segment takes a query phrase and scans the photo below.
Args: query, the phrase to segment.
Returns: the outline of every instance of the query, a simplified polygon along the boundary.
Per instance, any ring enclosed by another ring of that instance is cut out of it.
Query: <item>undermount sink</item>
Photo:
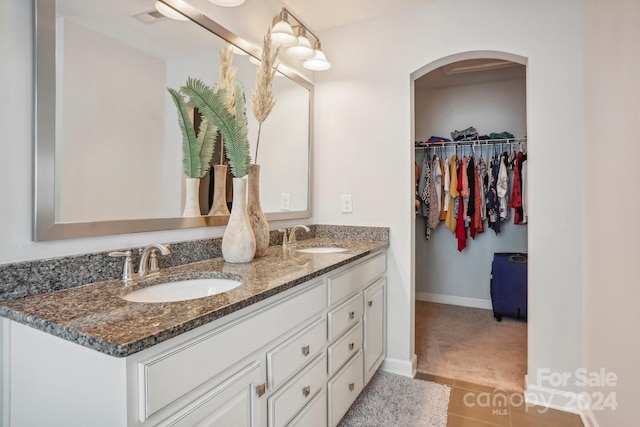
[[[325,253],[335,253],[344,252],[348,250],[349,249],[337,247],[309,247],[307,248],[296,249],[297,252],[308,253],[320,254]]]
[[[198,279],[188,279],[175,281],[148,286],[122,296],[123,299],[133,302],[142,302],[153,303],[183,301],[216,295],[234,289],[243,283],[238,280],[223,278],[200,278]]]

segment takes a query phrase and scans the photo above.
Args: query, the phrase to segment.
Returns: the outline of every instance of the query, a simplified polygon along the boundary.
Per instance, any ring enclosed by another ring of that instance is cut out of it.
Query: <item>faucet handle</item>
[[[122,273],[121,280],[125,285],[133,281],[133,267],[131,255],[131,251],[129,250],[123,252],[119,251],[115,251],[108,254],[111,257],[124,257],[125,260]]]
[[[283,241],[282,246],[285,247],[288,245],[288,236],[287,229],[278,229],[278,233],[279,232],[283,233]]]

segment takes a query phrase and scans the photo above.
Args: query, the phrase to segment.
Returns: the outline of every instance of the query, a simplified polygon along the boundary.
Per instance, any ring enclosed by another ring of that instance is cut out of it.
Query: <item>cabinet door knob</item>
[[[349,319],[352,320],[355,318],[355,311],[351,311],[350,313],[349,311]]]
[[[350,383],[348,386],[349,390],[352,391],[353,391],[355,387],[355,383]]]
[[[348,347],[351,352],[354,348],[354,344],[356,343],[349,343]]]
[[[257,386],[256,387],[256,392],[258,396],[259,397],[260,397],[265,394],[266,388],[266,384],[264,383]]]
[[[311,346],[307,345],[303,347],[302,348],[302,354],[305,356],[309,355],[310,351],[310,347]]]
[[[309,396],[310,392],[310,386],[307,386],[302,389],[302,393],[305,398]]]
[[[369,301],[368,302],[368,306],[371,307],[373,303],[373,301],[371,300]]]

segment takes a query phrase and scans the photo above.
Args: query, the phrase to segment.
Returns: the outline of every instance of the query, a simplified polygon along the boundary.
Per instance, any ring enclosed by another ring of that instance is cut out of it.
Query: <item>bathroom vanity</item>
[[[247,264],[226,264],[219,258],[162,270],[165,277],[214,271],[243,278],[243,284],[233,290],[209,297],[168,303],[134,303],[121,298],[131,290],[114,280],[2,303],[0,312],[3,316],[5,397],[11,426],[54,425],[77,426],[191,426],[195,425],[238,426],[336,426],[385,358],[386,292],[386,242],[321,239],[305,240],[305,247],[338,245],[348,250],[337,253],[305,253],[292,248],[270,247],[267,256]]]

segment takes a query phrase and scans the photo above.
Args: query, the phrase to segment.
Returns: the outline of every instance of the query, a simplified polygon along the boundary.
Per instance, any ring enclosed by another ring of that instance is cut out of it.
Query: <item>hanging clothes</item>
[[[456,225],[456,230],[455,232],[458,243],[457,247],[459,252],[465,249],[466,245],[466,230],[465,226],[464,205],[464,199],[462,195],[463,185],[463,177],[466,173],[464,166],[464,157],[463,161],[459,168],[458,173],[458,182],[457,189],[460,193],[460,197],[458,199],[458,215]]]
[[[489,176],[489,182],[486,200],[486,205],[488,221],[488,226],[494,230],[497,235],[500,232],[499,199],[497,191],[497,184],[501,160],[496,155],[491,163],[491,170]]]
[[[421,202],[417,214],[421,216],[426,216],[428,213],[425,202],[422,198],[426,183],[426,174],[428,169],[426,166],[427,161],[425,157],[423,157],[420,168],[419,180],[418,181],[418,196]]]
[[[420,209],[421,203],[422,203],[419,191],[420,171],[420,169],[417,162],[414,162],[414,169],[415,191],[415,213],[418,214]]]
[[[431,236],[431,229],[429,226],[429,214],[431,207],[431,173],[429,165],[429,161],[423,161],[424,182],[424,186],[423,190],[421,194],[422,201],[424,202],[424,208],[423,213],[424,217],[425,237],[426,240],[430,240]]]
[[[447,209],[449,201],[449,184],[450,186],[449,178],[449,174],[448,159],[442,160],[441,158],[440,165],[442,174],[441,179],[441,210],[439,219],[442,221],[446,220]]]
[[[439,216],[440,212],[438,208],[439,198],[437,192],[437,188],[440,184],[436,185],[436,179],[435,168],[439,168],[439,162],[436,162],[434,158],[434,160],[431,164],[429,186],[430,184],[429,195],[429,203],[430,209],[427,217],[428,219],[428,224],[429,228],[433,230],[438,226],[439,222]]]
[[[475,236],[484,232],[484,227],[482,217],[483,203],[482,190],[480,182],[480,176],[478,164],[476,164],[474,169],[473,176],[473,180],[475,185],[474,204],[474,212],[472,218],[472,231],[471,237],[475,239]]]
[[[515,157],[513,170],[514,172],[513,177],[512,194],[509,203],[509,207],[514,209],[514,224],[521,224],[523,219],[522,198],[522,192],[521,173],[522,167],[521,163],[523,155],[523,152],[518,152]]]
[[[505,220],[508,216],[508,196],[507,198],[508,190],[508,173],[507,169],[508,153],[504,152],[499,162],[499,170],[497,182],[497,192],[499,199],[499,215],[501,220]]]
[[[523,217],[522,224],[528,224],[528,213],[527,209],[528,205],[527,172],[527,156],[528,155],[524,154],[522,160],[522,169],[521,173],[522,189],[522,201]]]
[[[456,225],[455,212],[455,202],[459,195],[458,189],[457,168],[457,159],[455,154],[451,156],[449,163],[450,167],[450,172],[449,201],[447,214],[445,222],[446,225],[452,233],[455,233],[457,224]]]
[[[437,204],[438,220],[442,209],[443,204],[442,201],[443,174],[441,167],[441,161],[436,155],[434,158],[432,168],[435,185],[437,198]]]
[[[488,189],[488,168],[484,160],[481,156],[477,161],[476,169],[479,175],[479,182],[480,204],[481,204],[480,211],[480,217],[483,222],[487,218],[486,211],[486,193]]]

